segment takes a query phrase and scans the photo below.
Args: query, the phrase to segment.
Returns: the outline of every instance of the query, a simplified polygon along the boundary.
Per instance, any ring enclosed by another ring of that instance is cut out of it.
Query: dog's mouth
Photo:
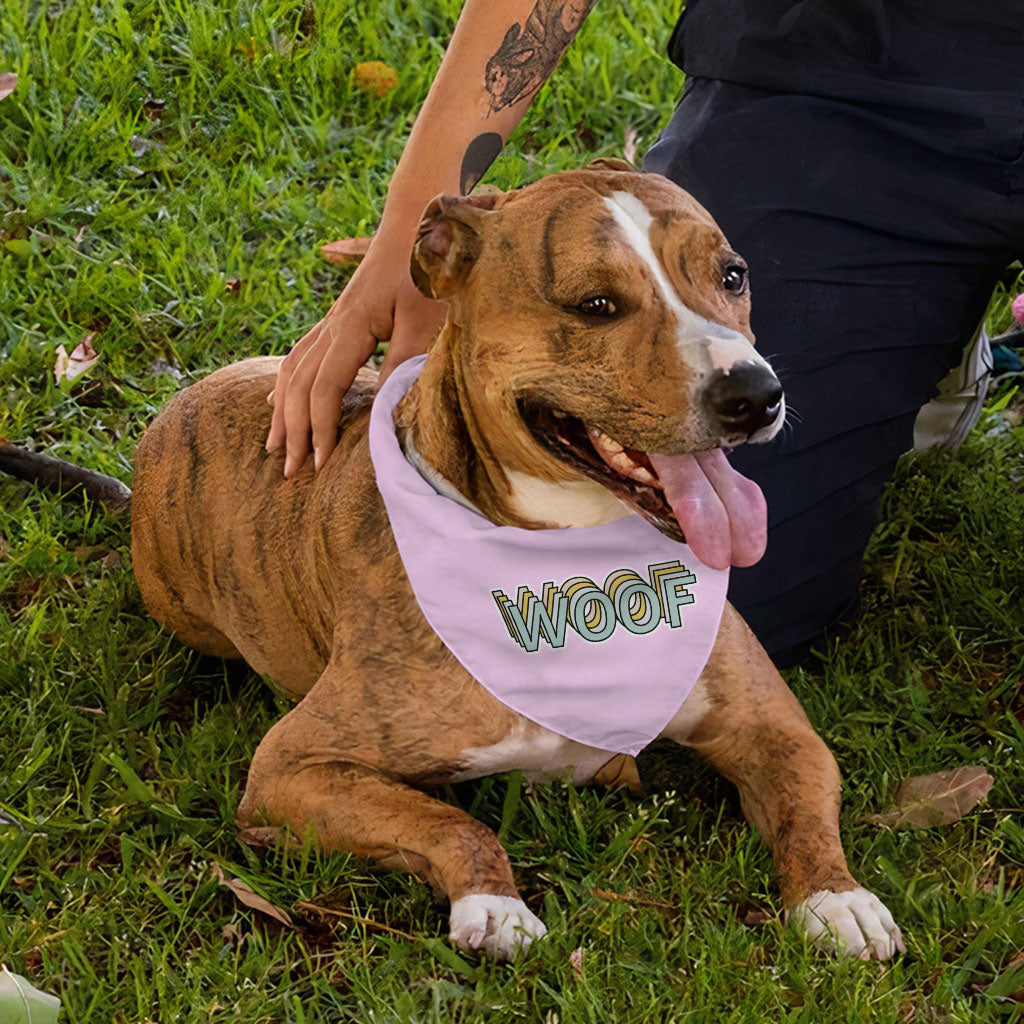
[[[683,454],[645,452],[622,444],[572,414],[526,400],[520,402],[520,414],[536,441],[555,456],[598,483],[672,539],[686,542],[699,560],[714,568],[753,565],[764,553],[767,536],[767,508],[759,487],[732,468],[723,449]]]

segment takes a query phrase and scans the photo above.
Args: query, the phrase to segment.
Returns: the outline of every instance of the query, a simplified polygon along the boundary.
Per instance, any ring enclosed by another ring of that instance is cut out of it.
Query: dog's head
[[[785,410],[780,385],[770,367],[753,349],[747,269],[708,213],[688,194],[661,176],[623,172],[604,163],[586,170],[557,174],[515,193],[435,198],[424,215],[412,263],[413,278],[422,291],[450,304],[448,338],[463,381],[462,403],[506,471],[556,482],[585,477],[598,482],[669,535],[702,545],[696,534],[710,530],[693,506],[707,482],[730,519],[751,514],[749,495],[729,507],[730,493],[740,486],[720,454],[691,457],[740,443],[768,441],[781,427]]]

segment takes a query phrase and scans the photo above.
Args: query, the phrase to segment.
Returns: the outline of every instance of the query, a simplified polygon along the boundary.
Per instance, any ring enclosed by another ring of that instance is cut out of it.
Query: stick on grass
[[[123,510],[128,506],[132,491],[122,482],[114,478],[47,455],[33,452],[8,442],[0,441],[0,470],[18,478],[35,483],[43,489],[64,496],[80,490],[112,511]]]

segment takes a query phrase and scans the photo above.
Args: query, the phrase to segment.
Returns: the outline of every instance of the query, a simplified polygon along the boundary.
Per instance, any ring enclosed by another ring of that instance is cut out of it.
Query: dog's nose
[[[728,372],[720,370],[715,372],[705,389],[705,401],[721,424],[723,433],[750,435],[774,422],[780,413],[783,395],[780,383],[769,367],[751,362],[733,364]]]

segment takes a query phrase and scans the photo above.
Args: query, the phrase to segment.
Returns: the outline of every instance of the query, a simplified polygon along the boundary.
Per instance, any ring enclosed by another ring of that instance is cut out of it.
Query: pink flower
[[[1019,323],[1024,327],[1024,292],[1015,298],[1012,304],[1011,309],[1014,316]]]

